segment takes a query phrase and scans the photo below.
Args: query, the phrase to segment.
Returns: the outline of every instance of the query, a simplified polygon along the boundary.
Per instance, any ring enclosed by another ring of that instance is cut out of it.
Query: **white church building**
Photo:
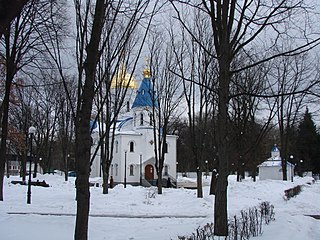
[[[259,179],[262,180],[268,179],[277,180],[283,180],[282,165],[281,157],[279,148],[275,145],[272,148],[271,153],[271,157],[259,165],[258,164],[259,172]],[[287,161],[287,179],[289,180],[293,178],[294,174],[294,164],[291,163]]]
[[[128,88],[122,110],[117,119],[114,142],[113,157],[110,168],[109,176],[113,178],[114,184],[125,183],[133,185],[142,185],[146,186],[155,185],[158,178],[156,171],[154,145],[154,126],[152,126],[152,111],[153,105],[157,110],[158,104],[152,97],[153,86],[150,80],[150,72],[148,68],[143,71],[143,79],[138,90],[136,82],[131,75],[126,72],[121,76],[124,76],[121,82],[121,87]],[[166,150],[163,172],[163,179],[169,179],[173,182],[176,182],[177,139],[177,135],[167,135],[166,144]],[[98,152],[91,166],[91,177],[102,177],[100,153]],[[97,127],[93,132],[92,136],[93,140],[92,152],[96,149],[99,138]],[[112,83],[112,87],[119,87],[119,85]],[[119,71],[126,71],[123,67]]]

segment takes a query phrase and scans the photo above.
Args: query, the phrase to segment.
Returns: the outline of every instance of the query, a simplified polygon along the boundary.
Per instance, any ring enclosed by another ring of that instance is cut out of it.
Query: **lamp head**
[[[35,134],[36,132],[36,128],[34,126],[30,126],[28,130],[28,133],[31,134]]]

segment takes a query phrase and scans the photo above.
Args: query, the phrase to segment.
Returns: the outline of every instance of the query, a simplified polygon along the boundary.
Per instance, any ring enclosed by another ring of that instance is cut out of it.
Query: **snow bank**
[[[101,187],[91,187],[91,194],[89,228],[89,239],[93,240],[108,239],[126,239],[151,240],[175,239],[179,235],[188,235],[198,227],[213,221],[213,196],[208,195],[209,187],[204,187],[204,198],[200,199],[196,197],[196,190],[184,189],[164,189],[163,194],[158,196],[155,188],[145,188],[119,185],[109,190],[109,194],[103,196]],[[16,177],[6,178],[4,186],[4,201],[0,203],[0,225],[1,239],[10,240],[28,239],[39,240],[45,236],[49,240],[68,240],[73,238],[76,209],[74,178],[69,178],[69,181],[65,182],[63,176],[53,175],[38,175],[39,181],[45,180],[50,186],[49,188],[37,187],[32,187],[32,204],[26,204],[26,186],[10,184],[12,180],[20,180]],[[236,182],[236,176],[230,176],[228,191],[228,209],[230,217],[240,212],[240,210],[255,206],[264,201],[268,201],[275,206],[276,221],[265,227],[264,234],[256,239],[319,239],[320,233],[320,221],[305,215],[320,215],[319,201],[320,197],[320,182],[311,185],[305,184],[312,181],[311,177],[295,178],[293,182],[288,182],[268,180],[253,182],[248,178],[241,182]],[[302,192],[297,196],[287,201],[283,200],[284,190],[297,185],[303,185]],[[203,181],[210,182],[209,177]],[[92,179],[97,183],[100,179]]]

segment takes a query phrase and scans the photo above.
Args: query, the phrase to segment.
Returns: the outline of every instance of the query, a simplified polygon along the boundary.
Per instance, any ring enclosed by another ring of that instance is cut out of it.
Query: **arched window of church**
[[[118,141],[115,141],[115,152],[118,153],[118,149],[119,145]]]
[[[135,128],[136,124],[136,118],[137,116],[136,115],[138,114],[134,113],[134,117],[133,122]]]
[[[118,176],[118,164],[115,164],[115,176]]]
[[[134,176],[134,165],[130,165],[129,170],[129,172],[130,176]]]
[[[165,165],[164,170],[164,175],[166,176],[170,175],[168,173],[168,165]]]
[[[152,113],[149,113],[149,117],[150,123],[149,122],[150,126],[154,125],[152,123]]]
[[[164,153],[168,153],[168,143],[164,143]]]
[[[134,152],[134,143],[132,140],[129,144],[129,150],[130,152]]]
[[[143,125],[143,121],[144,121],[143,117],[143,113],[141,113],[140,116],[140,125]]]

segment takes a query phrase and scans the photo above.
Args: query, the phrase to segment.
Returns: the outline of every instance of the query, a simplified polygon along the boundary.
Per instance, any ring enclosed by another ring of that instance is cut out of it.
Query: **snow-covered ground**
[[[109,195],[102,195],[102,187],[91,187],[91,201],[89,225],[89,240],[96,240],[106,239],[111,240],[154,240],[177,239],[177,235],[188,235],[198,227],[213,221],[213,203],[214,197],[208,195],[209,187],[204,186],[204,199],[197,198],[195,190],[181,189],[164,189],[163,195],[157,195],[154,188],[135,187],[119,185],[109,191]],[[13,185],[11,180],[21,180],[17,177],[5,178],[4,191],[4,201],[0,203],[0,240],[20,240],[24,239],[43,240],[69,240],[73,238],[76,208],[74,178],[65,183],[63,176],[55,175],[41,175],[37,178],[50,184],[50,188],[32,187],[32,204],[26,204],[26,198],[27,186]],[[276,220],[269,225],[263,227],[263,235],[253,239],[266,240],[288,239],[293,240],[315,240],[320,239],[320,221],[306,215],[320,215],[320,182],[310,185],[305,183],[312,182],[312,178],[295,178],[293,182],[288,182],[267,180],[252,182],[249,178],[242,182],[237,183],[234,176],[229,176],[228,209],[230,217],[244,209],[255,206],[264,201],[268,201],[275,206],[275,216]],[[283,200],[284,190],[297,185],[304,185],[301,194],[287,201]],[[207,182],[211,180],[203,178]]]

